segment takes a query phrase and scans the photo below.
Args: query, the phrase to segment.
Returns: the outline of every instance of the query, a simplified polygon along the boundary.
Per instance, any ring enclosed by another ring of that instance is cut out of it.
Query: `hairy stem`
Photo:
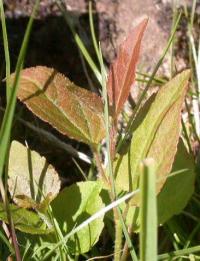
[[[100,161],[99,153],[95,150],[93,150],[93,154],[95,159],[97,168],[100,176],[104,183],[110,187],[110,183],[106,175],[105,176],[105,172],[102,166],[101,159]]]
[[[129,254],[130,254],[129,249],[129,245],[128,247],[127,241],[126,241],[123,248],[123,252],[121,256],[121,260],[119,261],[124,261],[128,260]],[[131,227],[129,227],[128,232],[130,237],[131,237],[132,231]]]
[[[115,240],[114,257],[114,261],[121,261],[121,257],[122,241],[122,226],[120,221],[119,218],[115,217]]]

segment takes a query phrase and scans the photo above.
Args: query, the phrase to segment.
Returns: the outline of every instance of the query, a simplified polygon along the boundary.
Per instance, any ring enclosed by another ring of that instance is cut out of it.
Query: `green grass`
[[[151,159],[146,159],[143,163],[143,167],[144,169],[142,174],[140,186],[141,194],[141,218],[140,241],[140,261],[146,260],[153,261],[157,259],[157,222],[157,213],[156,190],[156,177],[154,167],[154,161]]]
[[[7,103],[6,108],[1,126],[0,133],[0,156],[1,154],[0,163],[0,185],[1,193],[4,203],[8,218],[10,228],[10,232],[12,240],[13,245],[15,250],[16,260],[21,260],[20,251],[18,245],[15,231],[9,207],[7,196],[7,189],[4,189],[2,178],[4,167],[7,163],[6,161],[8,156],[8,152],[11,132],[12,125],[14,114],[16,103],[16,95],[20,76],[20,72],[23,66],[24,59],[26,54],[27,47],[33,22],[33,18],[35,14],[38,7],[39,1],[36,1],[33,12],[32,16],[30,18],[25,34],[24,38],[18,58],[15,72],[16,74],[13,86],[10,89],[10,65],[9,46],[8,42],[3,4],[2,0],[0,2],[1,14],[2,26],[4,45],[5,56],[6,68],[6,85]],[[7,178],[5,178],[5,188],[7,188]]]

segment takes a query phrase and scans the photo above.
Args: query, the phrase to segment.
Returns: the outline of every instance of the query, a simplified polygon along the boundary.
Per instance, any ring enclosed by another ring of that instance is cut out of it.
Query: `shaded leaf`
[[[171,173],[168,177],[161,191],[157,197],[157,204],[158,224],[163,224],[169,219],[173,216],[179,214],[186,206],[194,191],[195,175],[195,163],[193,157],[188,153],[186,148],[183,143],[182,139],[179,139],[178,147],[176,155],[174,161]],[[128,227],[132,227],[132,231],[138,233],[140,230],[140,222],[139,207],[134,206],[130,206],[128,212],[126,216],[126,223]],[[109,195],[107,190],[102,190],[101,195],[104,203],[107,205],[110,203]],[[122,203],[120,207],[123,212],[127,207],[127,203]],[[112,212],[108,212],[106,215],[109,219],[113,220]]]
[[[135,78],[135,71],[139,56],[141,42],[148,20],[144,19],[139,25],[130,32],[126,40],[120,46],[117,58],[112,65],[109,72],[108,81],[107,85],[108,91],[109,101],[114,117],[117,117],[121,110],[122,110],[123,106],[127,99],[130,92],[131,86],[133,85]]]
[[[181,123],[181,110],[187,89],[190,72],[187,70],[178,75],[159,90],[156,96],[154,95],[141,109],[135,120],[135,122],[131,144],[129,151],[125,156],[121,156],[117,161],[115,165],[116,186],[120,190],[128,191],[133,190],[138,187],[140,171],[140,164],[143,159],[148,158],[153,158],[155,162],[155,168],[157,175],[157,193],[160,191],[166,179],[167,174],[170,172],[174,159],[176,153],[178,140],[179,139]],[[138,204],[138,199],[133,202]]]
[[[35,213],[31,211],[21,208],[18,207],[12,204],[10,204],[10,209],[15,228],[23,232],[33,234],[46,234],[52,232],[52,230],[46,228],[46,226],[42,219]],[[5,211],[2,203],[0,203],[0,220],[4,221],[4,222],[8,223],[7,219],[7,215]]]
[[[183,171],[175,175],[169,176],[163,188],[158,196],[158,220],[160,224],[164,223],[170,218],[174,215],[178,214],[184,209],[188,202],[194,191],[195,173],[195,163],[193,158],[187,151],[181,139],[178,146],[178,149],[174,163],[173,167],[172,172]]]
[[[22,70],[21,75],[20,84],[17,96],[30,110],[40,118],[50,124],[62,133],[70,137],[86,143],[95,146],[104,138],[105,134],[103,115],[103,106],[100,97],[93,93],[77,86],[64,76],[53,69],[42,66],[38,66]],[[14,76],[12,73],[12,80]]]
[[[60,181],[58,175],[52,166],[47,164],[46,159],[42,157],[36,152],[29,149],[17,141],[13,141],[11,145],[10,153],[9,158],[9,163],[8,174],[9,178],[8,181],[9,191],[15,203],[22,207],[27,208],[39,208],[44,202],[52,200],[58,193],[60,189]]]
[[[188,202],[194,191],[195,173],[195,163],[193,157],[188,153],[186,148],[183,143],[182,139],[179,139],[178,147],[176,155],[174,161],[171,173],[168,177],[161,191],[157,197],[157,204],[158,224],[163,224],[169,219],[173,216],[180,213],[186,206]],[[139,212],[139,207],[130,206],[126,220],[128,226],[132,226],[133,232],[139,232],[140,225]],[[121,206],[124,211],[125,208],[125,204]]]
[[[64,234],[69,233],[74,227],[79,225],[92,215],[104,207],[104,205],[99,195],[101,187],[97,182],[88,181],[86,182],[80,182],[64,189],[59,194],[51,203],[53,214],[59,224],[61,229]],[[103,221],[103,217],[95,220],[89,225],[78,232],[75,236],[71,237],[67,243],[69,250],[72,254],[79,253],[84,253],[90,250],[90,249],[98,240],[104,225]]]
[[[19,245],[22,246],[20,249],[21,256],[23,256],[23,260],[28,261],[28,260],[35,261],[44,260],[44,256],[49,250],[51,247],[52,249],[56,242],[57,244],[57,240],[55,237],[55,233],[41,234],[28,234],[18,231],[17,236],[17,240]],[[56,257],[60,256],[59,248],[52,253],[47,260],[51,261],[56,259]]]

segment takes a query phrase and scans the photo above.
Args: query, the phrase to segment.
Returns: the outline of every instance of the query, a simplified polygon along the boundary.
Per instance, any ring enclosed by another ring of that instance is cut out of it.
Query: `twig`
[[[87,259],[86,261],[89,261],[102,259],[106,259],[114,256],[114,254],[109,254],[111,255],[101,256],[95,257]],[[123,251],[120,250],[119,252],[121,253]]]

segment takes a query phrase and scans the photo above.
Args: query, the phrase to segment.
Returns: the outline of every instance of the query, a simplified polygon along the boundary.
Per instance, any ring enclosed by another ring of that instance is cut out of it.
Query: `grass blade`
[[[173,257],[177,259],[177,258],[182,256],[184,255],[188,255],[193,254],[199,252],[200,252],[200,245],[198,245],[190,248],[179,250],[164,254],[159,255],[157,259],[158,260],[172,260]]]
[[[12,245],[11,245],[9,241],[6,237],[2,231],[0,231],[0,239],[2,240],[3,244],[5,244],[8,248],[11,254],[14,254],[14,250]]]
[[[8,102],[4,116],[0,132],[0,153],[1,157],[0,164],[0,177],[2,176],[3,172],[4,165],[6,157],[9,144],[10,134],[12,126],[12,122],[14,114],[16,102],[16,97],[18,86],[20,76],[21,68],[22,70],[24,60],[26,53],[28,43],[33,22],[34,17],[39,4],[39,0],[37,0],[31,17],[28,23],[27,27],[23,41],[17,62],[16,69],[16,74],[14,82],[11,90],[9,102]]]
[[[33,19],[39,4],[39,0],[36,0],[33,11],[28,24],[18,58],[16,68],[16,75],[12,89],[8,90],[9,86],[10,70],[10,62],[8,44],[7,35],[6,31],[5,20],[2,0],[1,1],[1,12],[2,24],[4,43],[4,47],[6,59],[6,69],[7,83],[6,81],[7,89],[7,104],[0,131],[0,153],[1,157],[0,162],[0,189],[5,208],[6,210],[11,232],[12,242],[15,250],[16,260],[19,261],[21,260],[21,257],[14,226],[12,218],[10,211],[9,206],[7,195],[7,188],[5,192],[4,186],[2,181],[2,177],[5,163],[6,163],[8,152],[10,140],[10,136],[15,109],[16,103],[16,99],[17,89],[19,81],[21,68],[22,68],[26,52],[32,26],[33,22]],[[6,179],[6,189],[7,187],[7,177]],[[7,176],[7,169],[6,171],[6,178]]]
[[[3,41],[5,57],[6,67],[6,87],[7,103],[8,103],[10,95],[9,76],[10,78],[10,59],[9,50],[8,41],[6,25],[4,9],[3,2],[4,1],[0,0],[0,4],[1,20],[2,27]]]
[[[70,17],[65,7],[65,5],[62,0],[56,0],[57,5],[62,13],[64,18],[72,33],[75,41],[78,47],[81,51],[88,64],[94,73],[98,81],[101,82],[101,76],[100,72],[97,67],[89,53],[86,48],[83,42],[79,36],[75,31],[72,23],[70,19]]]
[[[100,59],[98,44],[96,38],[94,26],[94,24],[92,10],[92,1],[90,0],[89,3],[89,20],[91,33],[93,44],[95,51],[96,54],[97,56],[99,62],[101,58]]]
[[[141,219],[140,242],[140,261],[153,261],[157,260],[157,217],[156,194],[156,178],[154,168],[154,164],[152,158],[144,160],[143,172],[141,178],[140,190],[141,192]]]

